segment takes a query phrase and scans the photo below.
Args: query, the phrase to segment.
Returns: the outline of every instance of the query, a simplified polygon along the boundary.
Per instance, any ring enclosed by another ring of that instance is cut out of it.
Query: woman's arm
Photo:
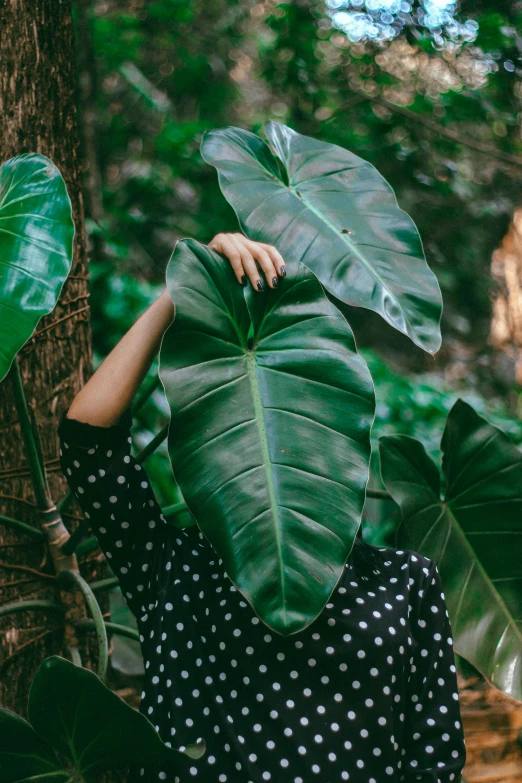
[[[162,293],[137,320],[116,345],[74,399],[67,413],[68,417],[99,426],[111,426],[124,414],[131,402],[159,348],[163,334],[174,318],[175,308],[166,288],[165,288]]]
[[[66,417],[94,425],[107,427],[116,423],[124,414],[141,384],[160,346],[163,334],[174,319],[175,306],[168,292],[165,288],[162,293],[135,322],[108,355],[74,399],[67,412]],[[225,255],[229,260],[240,284],[247,273],[255,290],[262,290],[263,286],[260,277],[257,264],[261,266],[271,289],[277,286],[279,276],[284,277],[286,273],[283,260],[276,249],[269,245],[248,240],[240,234],[219,234],[208,244],[211,248]]]

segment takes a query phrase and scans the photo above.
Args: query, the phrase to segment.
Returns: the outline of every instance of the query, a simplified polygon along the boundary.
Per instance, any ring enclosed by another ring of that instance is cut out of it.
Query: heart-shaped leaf
[[[29,723],[16,714],[7,710],[0,710],[0,777],[1,783],[29,783],[29,781],[40,781],[47,783],[66,783],[70,778],[70,771],[65,770],[59,762],[51,746],[40,736],[36,733]]]
[[[371,164],[345,149],[304,136],[279,123],[269,122],[264,128],[272,149],[259,136],[235,127],[207,132],[200,149],[205,160],[216,167],[222,192],[236,212],[244,233],[252,239],[274,244],[285,258],[300,261],[310,269],[331,294],[344,302],[376,311],[394,327],[408,336],[424,350],[434,354],[440,346],[441,293],[436,279],[426,262],[420,237],[413,221],[399,206],[391,186]]]
[[[39,668],[32,683],[29,696],[29,717],[34,730],[74,765],[78,772],[87,781],[91,781],[103,770],[112,770],[135,764],[177,763],[181,752],[170,748],[162,742],[154,727],[146,717],[129,706],[118,696],[104,685],[94,673],[57,656],[46,658]],[[204,753],[204,743],[186,747],[184,752],[195,759]]]
[[[441,444],[443,454],[442,465],[446,483],[445,498],[441,499],[439,471],[419,441],[407,436],[388,436],[380,439],[381,472],[386,487],[404,514],[397,541],[400,546],[417,550],[437,563],[443,583],[453,631],[455,649],[497,687],[519,701],[522,697],[522,456],[506,434],[486,421],[460,399],[450,411]]]
[[[374,414],[374,389],[367,366],[356,350],[352,333],[346,321],[326,297],[315,277],[303,265],[293,264],[277,289],[261,293],[239,286],[228,262],[205,246],[189,239],[178,243],[167,270],[167,286],[176,305],[176,318],[163,337],[159,372],[172,413],[168,445],[173,468],[182,493],[199,526],[223,560],[227,574],[261,618],[271,629],[286,636],[307,627],[319,614],[338,581],[360,523],[370,460],[370,429]]]
[[[25,154],[9,160],[0,167],[0,381],[5,377],[16,354],[32,334],[40,318],[53,310],[71,266],[74,229],[70,202],[64,181],[58,169],[52,161],[40,154]]]

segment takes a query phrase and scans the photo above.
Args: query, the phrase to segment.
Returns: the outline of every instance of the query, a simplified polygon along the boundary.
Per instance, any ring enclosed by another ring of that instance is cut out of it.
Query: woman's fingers
[[[239,233],[220,233],[209,243],[209,247],[217,252],[224,254],[229,260],[239,282],[245,286],[247,275],[255,291],[262,291],[264,287],[264,282],[260,273],[260,267],[270,288],[275,289],[278,285],[278,277],[286,277],[286,270],[284,260],[276,248],[268,244],[251,240]]]
[[[226,255],[229,260],[239,282],[243,285],[246,283],[245,271],[242,264],[241,254],[235,245],[230,239],[231,235],[221,234],[217,234],[209,244],[209,247],[219,253]]]
[[[232,234],[228,237],[240,254],[242,266],[254,289],[259,291],[263,290],[264,286],[257,266],[255,262],[253,254],[243,241],[241,241],[241,235],[236,234]]]
[[[286,277],[286,270],[285,263],[283,258],[277,249],[273,246],[268,244],[262,243],[257,243],[263,248],[264,248],[271,258],[274,266],[278,272],[281,277]]]
[[[278,287],[278,273],[271,255],[268,251],[268,246],[248,239],[239,234],[235,234],[234,236],[238,245],[242,245],[249,253],[260,265],[268,284],[272,288]],[[256,280],[257,287],[259,287]]]

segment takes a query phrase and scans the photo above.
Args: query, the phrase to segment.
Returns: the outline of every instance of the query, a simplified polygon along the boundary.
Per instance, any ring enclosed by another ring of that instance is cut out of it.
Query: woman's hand
[[[269,287],[276,288],[278,284],[278,277],[286,277],[285,262],[276,248],[268,244],[253,241],[248,239],[240,233],[218,233],[208,245],[211,249],[226,256],[230,262],[238,280],[242,285],[246,285],[247,276],[255,290],[262,291],[264,286],[258,267],[259,263]]]

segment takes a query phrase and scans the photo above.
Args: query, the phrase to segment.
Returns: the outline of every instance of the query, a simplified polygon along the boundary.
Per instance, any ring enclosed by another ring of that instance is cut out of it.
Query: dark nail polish
[[[264,287],[262,282],[260,279],[256,281],[256,286],[259,291],[262,291]]]
[[[246,275],[243,275],[241,279],[241,283],[243,287],[244,286],[247,284],[247,279]]]
[[[281,277],[286,277],[286,268],[283,264],[280,269],[280,273]]]
[[[276,277],[275,276],[272,280],[272,285],[275,287],[279,286],[278,285],[278,278]]]

